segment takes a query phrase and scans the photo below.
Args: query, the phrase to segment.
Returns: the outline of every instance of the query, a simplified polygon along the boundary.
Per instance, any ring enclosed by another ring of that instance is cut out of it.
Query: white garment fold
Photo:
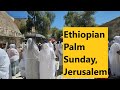
[[[10,76],[9,72],[10,73],[9,71],[10,61],[8,56],[6,52],[4,52],[6,51],[0,48],[0,79],[9,79],[9,74]]]
[[[40,79],[54,79],[55,77],[55,58],[56,58],[55,54],[53,50],[49,45],[50,44],[46,43],[45,44],[44,43],[40,52],[40,59],[38,59],[40,63],[39,69],[40,71]]]
[[[14,61],[20,60],[19,59],[19,52],[18,52],[16,48],[15,50],[15,44],[10,44],[10,47],[7,52],[11,62]]]
[[[37,46],[32,39],[33,38],[29,38],[27,42],[27,54],[25,66],[26,74],[26,79],[39,79],[39,61],[38,63],[39,55],[39,50]]]
[[[49,66],[50,64],[50,77],[51,79],[55,79],[56,66],[56,59],[55,61],[56,57],[56,56],[53,48],[51,44],[50,48],[50,52],[51,56],[50,61],[51,59]]]
[[[111,74],[116,76],[120,76],[120,55],[118,54],[117,53],[118,50],[120,50],[120,44],[118,43],[114,43],[111,47],[109,53],[109,58],[110,64]]]

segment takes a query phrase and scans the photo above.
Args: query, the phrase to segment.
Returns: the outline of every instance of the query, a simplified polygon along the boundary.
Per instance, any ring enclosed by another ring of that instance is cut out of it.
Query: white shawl
[[[0,48],[0,79],[9,79],[9,74],[10,72],[9,71],[10,61],[8,56],[6,52],[4,52],[6,51]]]

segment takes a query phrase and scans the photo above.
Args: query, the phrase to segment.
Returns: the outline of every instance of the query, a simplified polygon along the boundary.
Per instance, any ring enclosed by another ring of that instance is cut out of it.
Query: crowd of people
[[[63,70],[63,62],[62,58],[63,56],[62,45],[63,39],[60,39],[62,40],[52,42],[51,40],[45,40],[44,42],[36,44],[34,40],[35,39],[29,38],[27,41],[27,43],[23,45],[23,48],[21,47],[20,46],[18,50],[15,45],[16,44],[10,44],[8,49],[5,50],[5,49],[0,48],[0,79],[12,79],[12,76],[14,76],[18,73],[20,72],[22,78],[25,79],[55,79],[57,75],[61,75]],[[111,42],[108,42],[108,55],[109,77],[120,77],[120,36],[115,36]],[[58,63],[56,65],[56,62],[60,62]]]
[[[19,49],[17,49],[15,44],[10,44],[8,49],[5,50],[5,49],[0,48],[0,79],[12,79],[12,76],[14,76],[18,73],[20,73],[22,78],[25,79],[55,79],[58,74],[57,71],[61,75],[63,70],[62,69],[63,66],[62,61],[63,61],[62,58],[63,54],[62,49],[62,38],[58,41],[54,41],[54,42],[50,40],[44,40],[44,42],[36,44],[35,40],[33,38],[29,38],[26,43],[26,44],[23,45],[23,47],[19,47]],[[58,62],[60,63],[55,63]]]

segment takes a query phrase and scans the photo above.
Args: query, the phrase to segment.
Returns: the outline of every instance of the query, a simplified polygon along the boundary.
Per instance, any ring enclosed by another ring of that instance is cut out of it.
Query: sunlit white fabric
[[[115,36],[114,39],[114,43],[119,43],[120,45],[120,36]]]
[[[51,79],[55,79],[56,66],[56,59],[55,61],[56,57],[53,47],[53,44],[51,42],[50,49],[50,54],[51,54],[50,58],[51,56],[50,61],[50,65],[49,63],[50,69],[50,77]]]
[[[10,59],[10,61],[15,61],[19,60],[19,53],[15,48],[15,44],[10,44],[10,47],[7,52]]]
[[[49,45],[54,51],[54,47],[51,41],[49,41]]]
[[[15,48],[15,44],[10,44],[10,48]]]
[[[27,56],[27,52],[26,49],[27,51],[27,46],[25,45],[23,49],[22,56],[22,58],[19,65],[21,76],[26,77],[25,65]]]
[[[39,68],[40,72],[40,79],[49,79],[49,69],[50,55],[50,49],[48,44],[46,43],[42,45],[42,48],[40,52],[40,60],[39,58],[40,64]]]
[[[37,46],[34,42],[32,38],[29,38],[27,42],[27,56],[25,65],[26,73],[26,79],[39,79],[39,61],[38,63],[39,55],[39,50]]]
[[[115,43],[113,43],[110,49],[109,54],[109,58],[111,71],[111,74],[116,76],[120,76],[120,55],[118,54],[117,53],[118,50],[119,52],[120,48],[119,40],[120,38],[117,36],[114,38],[115,40],[114,39]]]
[[[46,43],[42,45],[42,48],[40,52],[40,59],[39,60],[40,64],[39,68],[40,72],[40,79],[54,79],[55,75],[55,55],[52,48],[51,49],[48,43]]]
[[[4,50],[0,48],[0,79],[9,79],[9,72],[10,74],[9,70],[10,62],[9,58],[7,54]]]

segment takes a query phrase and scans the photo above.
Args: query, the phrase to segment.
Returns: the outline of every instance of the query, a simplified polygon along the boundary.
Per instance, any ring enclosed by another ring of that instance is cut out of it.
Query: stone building
[[[14,21],[15,23],[18,27],[20,30],[21,26],[27,25],[26,24],[27,18],[14,18]]]
[[[21,42],[22,44],[22,40],[24,39],[24,37],[19,30],[17,26],[14,22],[14,18],[8,15],[6,11],[0,11],[0,47],[2,47],[2,45],[8,43],[8,44],[13,43],[15,43],[17,46],[18,48]]]
[[[120,17],[118,17],[114,19],[99,26],[102,27],[108,27],[109,31],[109,40],[111,40],[114,36],[119,35],[120,35]]]

